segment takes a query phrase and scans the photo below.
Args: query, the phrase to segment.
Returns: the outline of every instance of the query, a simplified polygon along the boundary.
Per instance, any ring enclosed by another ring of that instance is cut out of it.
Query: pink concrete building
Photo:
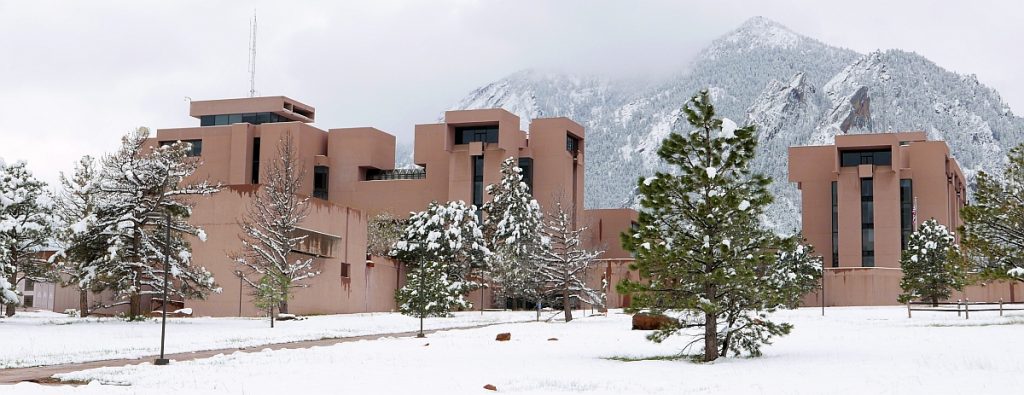
[[[921,222],[932,218],[954,230],[961,226],[960,210],[967,202],[966,186],[962,172],[944,141],[927,141],[925,132],[907,132],[836,136],[834,145],[789,148],[789,179],[801,190],[803,234],[825,261],[825,305],[896,305],[901,276],[900,256],[909,236]],[[963,296],[976,300],[1014,300],[1020,298],[1012,287],[1006,284],[969,287]],[[808,295],[807,304],[820,303],[820,295]]]
[[[315,120],[315,108],[286,97],[277,96],[191,102],[190,115],[198,119],[200,126],[157,130],[152,145],[180,140],[192,143],[192,155],[203,161],[194,177],[224,184],[223,192],[197,200],[191,221],[207,232],[207,242],[192,241],[194,262],[211,270],[223,291],[206,299],[182,301],[198,315],[258,315],[248,292],[235,273],[237,267],[227,256],[241,250],[239,221],[277,152],[281,137],[290,133],[305,171],[301,194],[313,197],[311,213],[302,226],[308,242],[292,253],[313,258],[321,274],[307,282],[310,287],[297,289],[288,307],[297,314],[316,314],[394,310],[394,292],[404,281],[404,266],[388,259],[366,255],[366,231],[368,219],[384,210],[400,217],[425,209],[429,203],[460,200],[479,206],[489,199],[483,188],[499,181],[499,165],[505,158],[514,157],[523,169],[524,179],[545,210],[556,200],[574,209],[578,225],[597,224],[589,247],[599,247],[608,251],[591,282],[600,287],[601,279],[614,276],[610,267],[623,267],[629,256],[620,248],[617,235],[630,226],[631,210],[597,210],[591,218],[583,209],[585,133],[582,126],[566,118],[534,119],[526,132],[519,129],[520,118],[502,109],[446,111],[443,123],[415,125],[414,169],[395,169],[395,136],[370,127],[322,130],[310,124]],[[54,303],[53,310],[77,307],[77,291],[74,297],[56,297],[73,303]],[[491,296],[475,293],[468,299],[490,306]],[[616,282],[606,281],[612,293]]]

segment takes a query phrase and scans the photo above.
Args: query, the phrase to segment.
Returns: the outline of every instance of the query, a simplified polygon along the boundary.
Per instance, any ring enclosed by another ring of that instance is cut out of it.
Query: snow
[[[23,383],[7,389],[4,394],[130,394],[257,394],[346,392],[440,394],[488,393],[481,388],[490,383],[502,393],[535,394],[570,393],[607,394],[862,394],[866,393],[905,394],[1015,393],[1018,389],[1024,343],[1016,341],[1024,316],[1019,313],[1002,318],[994,313],[973,315],[970,321],[957,318],[955,314],[919,313],[908,320],[902,307],[828,308],[824,318],[816,307],[782,312],[775,315],[795,324],[794,332],[767,347],[763,358],[725,358],[706,365],[682,360],[618,361],[611,357],[644,358],[674,355],[688,339],[676,336],[659,345],[644,339],[649,332],[629,330],[630,317],[615,311],[608,317],[588,317],[571,322],[525,323],[434,333],[425,339],[397,338],[345,343],[328,347],[232,354],[156,367],[148,364],[90,370],[59,376],[65,379],[94,380],[88,387],[54,387]],[[511,342],[494,342],[495,333],[511,332]],[[119,385],[100,386],[100,382]]]
[[[723,118],[722,120],[721,133],[721,137],[726,138],[735,138],[735,130],[738,128],[735,122],[727,118]]]
[[[0,340],[0,345],[4,350],[0,355],[0,369],[121,358],[135,358],[159,354],[160,321],[155,319],[132,323],[113,318],[72,318],[62,314],[50,312],[19,312],[13,317],[0,319]],[[281,323],[271,330],[267,318],[169,318],[167,328],[167,352],[172,353],[227,348],[250,347],[273,343],[410,331],[418,330],[419,320],[396,313],[364,313],[355,314],[311,316],[306,320]],[[535,312],[487,312],[482,315],[478,312],[458,312],[449,318],[427,318],[424,327],[431,329],[469,326],[490,323],[533,319]]]
[[[716,177],[718,169],[714,167],[708,167],[705,169],[709,178],[713,179]]]
[[[750,206],[750,202],[748,200],[744,200],[738,205],[738,209],[742,211],[745,211]]]

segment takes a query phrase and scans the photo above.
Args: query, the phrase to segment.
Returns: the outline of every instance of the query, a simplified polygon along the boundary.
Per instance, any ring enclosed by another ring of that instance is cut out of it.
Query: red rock
[[[491,384],[488,384],[483,387],[483,388],[487,390],[493,391],[497,391],[496,387],[495,386]]]
[[[511,338],[511,334],[509,333],[499,333],[496,337],[496,341],[509,341]]]

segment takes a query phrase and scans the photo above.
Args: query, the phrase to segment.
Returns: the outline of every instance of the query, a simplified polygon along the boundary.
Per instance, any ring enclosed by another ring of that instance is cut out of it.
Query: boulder
[[[550,341],[557,341],[560,339],[556,338],[553,337],[546,340]]]
[[[638,313],[632,316],[632,330],[657,330],[679,325],[678,321],[662,314],[644,313]]]
[[[499,333],[496,337],[496,341],[509,341],[511,338],[511,334],[509,333]]]
[[[486,384],[483,388],[487,390],[493,391],[497,391],[496,387],[494,385],[490,384]]]

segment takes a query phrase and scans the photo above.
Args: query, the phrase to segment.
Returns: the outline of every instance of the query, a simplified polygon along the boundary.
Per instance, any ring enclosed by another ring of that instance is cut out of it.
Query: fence
[[[958,299],[955,303],[951,302],[941,302],[937,303],[925,302],[906,302],[908,318],[912,318],[912,311],[951,312],[956,312],[958,316],[963,316],[968,320],[971,312],[987,312],[998,311],[1000,316],[1003,316],[1004,311],[1024,311],[1024,302],[1003,302],[1001,298],[998,302],[972,302],[968,299],[962,301]]]

